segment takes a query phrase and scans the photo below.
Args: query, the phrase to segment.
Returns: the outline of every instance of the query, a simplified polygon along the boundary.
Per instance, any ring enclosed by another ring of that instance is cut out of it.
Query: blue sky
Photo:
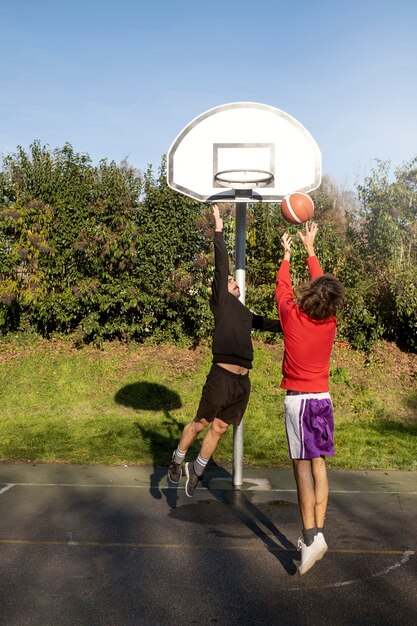
[[[239,0],[212,0],[206,3],[188,0],[72,0],[0,0],[0,154],[14,152],[19,144],[26,149],[36,139],[54,149],[69,141],[77,152],[87,152],[96,164],[101,157],[119,162],[124,158],[141,170],[151,163],[156,169],[177,134],[195,117],[215,106],[236,101],[260,102],[279,108],[296,118],[311,132],[323,154],[323,173],[328,174],[344,189],[364,180],[377,159],[390,160],[394,169],[417,155],[417,5],[414,0],[380,1]]]

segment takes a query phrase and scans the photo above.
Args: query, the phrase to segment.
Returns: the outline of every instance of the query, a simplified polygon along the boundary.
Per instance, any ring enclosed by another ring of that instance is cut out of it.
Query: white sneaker
[[[300,537],[298,541],[298,548],[301,552],[301,563],[297,572],[301,575],[305,574],[318,560],[322,559],[328,548],[326,541],[325,541],[323,533],[319,532],[314,538],[313,542],[307,547]]]

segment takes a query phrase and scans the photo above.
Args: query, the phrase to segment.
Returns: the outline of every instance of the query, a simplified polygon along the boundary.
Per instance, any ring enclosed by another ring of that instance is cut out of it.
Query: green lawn
[[[193,350],[167,346],[122,345],[117,343],[106,344],[103,350],[87,347],[76,350],[69,341],[38,341],[27,344],[15,341],[0,343],[0,394],[2,411],[0,425],[0,459],[6,461],[120,464],[154,464],[167,465],[184,424],[194,416],[204,381],[210,365],[210,349],[206,346]],[[330,467],[417,470],[417,355],[404,354],[390,344],[381,343],[370,358],[346,348],[339,353],[336,346],[332,358],[332,395],[335,408],[336,430],[336,457],[329,462]],[[255,367],[251,374],[252,393],[244,424],[244,462],[259,466],[289,466],[283,419],[283,391],[279,389],[282,352],[282,344],[269,345],[255,342]],[[218,447],[215,460],[220,463],[229,463],[232,456],[232,432],[230,428]]]

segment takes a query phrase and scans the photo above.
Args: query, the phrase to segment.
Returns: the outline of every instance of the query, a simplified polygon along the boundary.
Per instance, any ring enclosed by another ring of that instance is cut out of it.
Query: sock
[[[320,533],[324,534],[324,527],[317,527],[317,532]]]
[[[196,473],[198,476],[202,476],[203,473],[209,460],[210,459],[206,459],[199,454],[197,458],[195,459],[194,464],[194,469]]]
[[[317,529],[318,528],[315,527],[308,529],[303,529],[302,532],[304,540],[305,545],[308,546],[312,544],[317,533]]]
[[[182,452],[177,446],[177,448],[174,453],[174,459],[173,459],[175,463],[181,464],[185,458],[186,452]]]

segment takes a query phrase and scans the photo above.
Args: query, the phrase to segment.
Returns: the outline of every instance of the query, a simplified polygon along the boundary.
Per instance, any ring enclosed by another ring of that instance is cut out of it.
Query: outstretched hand
[[[304,232],[300,231],[296,232],[298,236],[301,240],[305,249],[310,256],[314,256],[315,252],[314,251],[314,243],[316,235],[318,230],[318,226],[315,222],[311,222],[311,224],[307,223],[305,224],[305,228]]]
[[[291,247],[293,242],[289,234],[288,233],[284,233],[284,234],[281,238],[281,244],[284,251],[284,259],[289,260],[291,255]]]
[[[215,223],[215,231],[218,232],[222,232],[223,228],[223,221],[220,215],[220,213],[219,208],[217,204],[213,204],[212,207],[212,212],[214,217]]]

